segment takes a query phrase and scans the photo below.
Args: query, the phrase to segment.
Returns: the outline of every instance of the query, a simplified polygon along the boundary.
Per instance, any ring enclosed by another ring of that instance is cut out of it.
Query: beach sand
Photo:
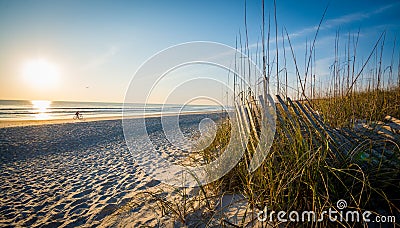
[[[87,118],[83,120],[74,120],[73,118],[67,119],[53,119],[49,120],[45,119],[41,120],[42,119],[34,120],[0,120],[0,128],[12,127],[31,126],[43,125],[52,124],[61,124],[70,123],[89,122],[105,120],[117,120],[121,119],[121,116],[111,116],[109,117],[101,117]]]
[[[90,117],[84,116],[84,120],[76,120],[71,117],[72,118],[64,119],[42,119],[20,120],[12,120],[0,119],[0,128],[12,127],[31,126],[41,125],[54,124],[76,123],[85,122],[89,122],[107,120],[121,120],[123,116],[117,116],[95,117]],[[180,113],[179,115],[181,116],[186,115],[203,114],[206,112],[186,112],[184,113]],[[142,115],[136,115],[138,116],[134,116],[124,117],[127,119],[131,119],[144,118],[144,116]],[[146,114],[145,117],[148,118],[155,117],[159,117],[162,115],[160,114]],[[163,113],[162,116],[172,116],[177,114],[171,113]],[[210,111],[205,113],[212,114],[220,113],[220,112]]]
[[[98,120],[66,122],[46,121],[31,123],[19,123],[12,126],[0,128],[0,227],[10,226],[37,227],[61,227],[80,226],[84,227],[99,226],[107,226],[103,220],[125,205],[135,200],[139,191],[154,188],[160,185],[159,181],[153,180],[137,166],[135,158],[129,151],[126,145],[120,118],[111,120]],[[186,120],[180,126],[183,131],[190,135],[198,135],[198,122],[205,117],[218,118],[217,114],[192,114],[183,116]],[[142,205],[135,205],[134,209],[140,212],[139,217],[129,218],[129,226],[135,227],[139,225],[155,225],[154,213],[145,210],[141,211]],[[162,144],[162,128],[159,117],[151,117],[147,123],[151,125],[153,142]],[[160,146],[159,151],[166,154],[177,153],[176,149]],[[137,118],[129,120],[134,124],[142,120]],[[154,140],[156,134],[160,135],[160,141]]]

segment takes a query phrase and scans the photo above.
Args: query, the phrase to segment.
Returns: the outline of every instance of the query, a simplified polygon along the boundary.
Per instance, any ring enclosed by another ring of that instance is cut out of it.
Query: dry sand
[[[136,165],[135,158],[128,150],[124,138],[120,119],[110,120],[98,120],[75,121],[74,123],[54,121],[25,123],[14,123],[13,126],[24,125],[20,127],[9,127],[0,128],[0,227],[11,226],[36,227],[107,226],[103,220],[128,203],[134,200],[138,192],[159,186],[160,182],[153,180]],[[149,118],[148,123],[152,129],[153,143],[160,143],[159,151],[167,155],[178,151],[164,145],[160,122],[160,118]],[[155,218],[154,213],[144,210],[144,205],[135,205],[132,209],[140,212],[138,217],[129,217],[129,226],[135,227],[139,225],[154,225]],[[185,115],[186,121],[180,125],[181,129],[189,135],[198,135],[198,122],[208,114],[201,115]],[[132,124],[138,123],[141,119],[130,119]],[[139,136],[137,144],[141,143]]]

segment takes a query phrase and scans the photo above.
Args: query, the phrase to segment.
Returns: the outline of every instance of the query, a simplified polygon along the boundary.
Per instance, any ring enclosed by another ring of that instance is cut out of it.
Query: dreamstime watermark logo
[[[347,202],[345,200],[341,199],[339,200],[338,200],[336,204],[337,208],[341,210],[342,209],[346,208],[347,206]]]
[[[372,219],[372,212],[367,210],[362,212],[357,210],[345,210],[347,207],[347,203],[344,199],[339,199],[336,204],[336,208],[330,208],[327,210],[325,210],[318,214],[313,211],[304,211],[300,212],[296,211],[292,211],[288,212],[284,211],[268,211],[268,208],[266,207],[261,211],[257,211],[257,218],[259,222],[277,222],[281,223],[292,222],[322,222],[327,219],[331,222],[345,222],[347,223],[362,222],[366,223],[371,222],[386,222],[395,223],[395,216],[376,216]]]
[[[247,109],[239,101],[247,96],[248,88],[258,86],[259,94],[255,94],[253,89],[251,96],[261,102],[261,111],[260,132],[257,147],[249,166],[249,172],[253,172],[259,167],[269,151],[274,137],[276,120],[275,104],[270,96],[264,93],[266,89],[262,88],[262,73],[256,65],[245,55],[234,48],[222,44],[211,42],[191,42],[174,46],[166,49],[149,58],[135,73],[126,92],[124,103],[122,124],[126,143],[139,166],[151,177],[171,185],[183,187],[192,187],[206,184],[216,180],[223,176],[233,168],[243,156],[250,137],[248,129],[251,125],[249,117],[239,110]],[[199,151],[210,145],[213,141],[216,134],[216,124],[212,118],[205,118],[199,122],[199,131],[202,135],[196,140],[189,137],[181,130],[180,115],[171,115],[171,111],[181,113],[190,105],[200,100],[206,100],[218,106],[219,110],[223,110],[230,122],[230,136],[228,144],[218,158],[204,165],[181,165],[174,163],[173,159],[168,159],[165,150],[172,151],[184,151],[188,153]],[[168,141],[160,141],[153,133],[159,129],[153,120],[143,118],[139,119],[131,119],[132,103],[136,103],[144,100],[144,106],[139,109],[143,117],[149,114],[149,110],[159,109],[161,117],[162,133],[162,138]],[[178,97],[181,101],[182,105],[171,107],[170,103],[174,103]],[[153,105],[154,101],[162,106]],[[218,96],[225,91],[226,95]],[[234,95],[238,99],[233,99]]]

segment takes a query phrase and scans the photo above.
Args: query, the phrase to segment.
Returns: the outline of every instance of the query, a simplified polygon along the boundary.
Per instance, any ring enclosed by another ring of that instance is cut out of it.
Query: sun
[[[55,86],[59,79],[60,73],[58,66],[44,59],[35,59],[27,61],[23,64],[22,69],[22,73],[23,77],[26,82],[34,87],[41,89],[47,88]]]

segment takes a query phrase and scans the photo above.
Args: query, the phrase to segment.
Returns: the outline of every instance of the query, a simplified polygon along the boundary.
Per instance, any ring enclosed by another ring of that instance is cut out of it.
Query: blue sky
[[[173,45],[193,41],[214,41],[235,47],[235,40],[239,33],[244,34],[244,1],[97,1],[8,1],[0,0],[0,93],[0,99],[28,99],[106,101],[122,102],[128,85],[133,75],[142,63],[156,53]],[[305,42],[313,39],[315,31],[325,7],[329,4],[328,10],[317,41],[316,58],[317,73],[322,82],[329,72],[329,66],[332,62],[335,37],[337,30],[342,34],[341,40],[346,40],[347,34],[357,32],[360,28],[360,39],[357,56],[361,59],[366,59],[375,42],[383,31],[387,30],[384,59],[390,61],[394,38],[400,35],[400,1],[386,1],[357,0],[349,1],[277,1],[278,34],[286,27],[300,62],[304,65]],[[26,61],[44,59],[58,67],[60,74],[58,83],[49,87],[34,87],[21,76],[21,69]],[[254,55],[256,43],[261,41],[261,1],[247,1],[247,19],[250,45]],[[272,1],[266,1],[266,14],[273,16]],[[293,67],[289,72],[291,81],[295,81]],[[398,56],[398,47],[394,53]],[[275,43],[271,43],[271,47],[275,47]]]

